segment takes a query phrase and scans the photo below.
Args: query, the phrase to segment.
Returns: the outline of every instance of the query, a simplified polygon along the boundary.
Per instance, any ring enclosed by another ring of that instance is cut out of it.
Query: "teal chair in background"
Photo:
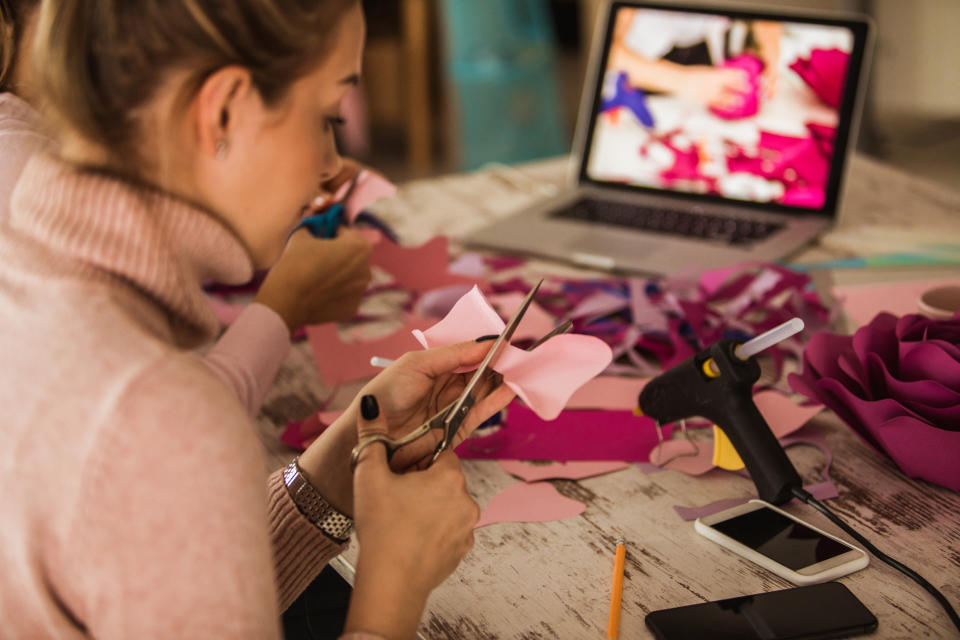
[[[449,94],[460,169],[470,170],[491,162],[513,163],[566,153],[569,149],[569,141],[562,124],[561,102],[557,84],[556,48],[547,0],[440,0],[439,22],[445,60],[443,69],[449,88]]]

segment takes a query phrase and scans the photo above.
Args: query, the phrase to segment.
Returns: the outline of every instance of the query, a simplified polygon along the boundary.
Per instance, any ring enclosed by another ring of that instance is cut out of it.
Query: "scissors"
[[[401,438],[395,439],[385,434],[376,434],[364,437],[354,448],[351,454],[351,469],[355,468],[363,449],[376,442],[382,442],[386,446],[388,462],[398,449],[424,436],[436,428],[444,433],[436,447],[431,460],[431,465],[442,452],[451,446],[464,420],[476,401],[474,392],[510,341],[516,329],[543,281],[541,280],[527,295],[502,332],[493,344],[458,398],[441,410],[428,421]],[[561,325],[536,342],[535,347],[554,335],[565,331],[571,326],[569,322]]]
[[[335,237],[340,226],[344,223],[345,211],[345,203],[349,200],[359,181],[360,170],[352,178],[344,195],[335,203],[319,213],[308,216],[302,219],[294,228],[291,234],[301,228],[306,228],[314,238],[331,238]]]

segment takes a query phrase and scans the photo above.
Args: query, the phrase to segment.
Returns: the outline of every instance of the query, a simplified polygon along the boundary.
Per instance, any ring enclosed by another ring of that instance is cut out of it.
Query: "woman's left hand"
[[[356,431],[360,397],[369,394],[376,396],[391,437],[400,438],[424,423],[457,398],[473,375],[473,371],[453,373],[461,367],[479,365],[494,341],[468,342],[405,354],[363,387],[344,412],[300,457],[300,464],[311,481],[326,499],[343,512],[352,514],[352,476],[349,466],[350,453],[357,442]],[[515,395],[493,371],[474,391],[476,403],[463,422],[451,446],[455,447],[484,421],[508,404]],[[438,429],[401,448],[390,460],[390,467],[397,472],[423,467],[428,464],[443,433]]]

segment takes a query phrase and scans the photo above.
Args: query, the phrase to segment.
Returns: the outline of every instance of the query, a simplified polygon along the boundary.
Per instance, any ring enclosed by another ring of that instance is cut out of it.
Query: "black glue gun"
[[[640,411],[662,425],[698,416],[713,422],[724,432],[739,454],[756,486],[760,498],[775,505],[784,504],[792,498],[791,489],[802,487],[802,481],[780,444],[753,401],[753,386],[760,376],[760,367],[754,356],[761,351],[802,330],[803,322],[796,318],[745,343],[728,339],[720,341],[653,379],[643,388],[638,399]]]

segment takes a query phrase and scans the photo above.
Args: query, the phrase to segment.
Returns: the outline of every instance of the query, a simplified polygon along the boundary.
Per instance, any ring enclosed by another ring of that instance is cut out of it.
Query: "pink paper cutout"
[[[505,327],[505,323],[496,312],[486,301],[475,285],[456,302],[446,317],[424,331],[414,331],[414,336],[424,348],[457,343],[486,335],[500,334]]]
[[[342,414],[342,410],[335,411],[319,411],[302,420],[289,423],[280,437],[281,441],[294,449],[305,450],[331,424]]]
[[[713,443],[709,440],[697,442],[695,454],[693,443],[681,437],[666,441],[650,453],[650,461],[655,464],[661,460],[670,460],[660,468],[674,470],[693,476],[699,476],[715,468],[713,461]]]
[[[898,316],[917,313],[918,309],[917,303],[922,293],[933,287],[948,285],[960,285],[960,277],[928,281],[917,281],[863,285],[834,286],[833,295],[842,300],[842,306],[849,317],[858,327],[868,324],[873,317],[882,312],[887,312]]]
[[[626,411],[564,411],[555,420],[548,422],[540,418],[529,408],[515,401],[506,410],[504,425],[492,433],[472,436],[455,449],[458,456],[465,459],[504,459],[570,461],[575,460],[644,462],[648,460],[650,451],[657,442],[656,431],[652,420],[645,417],[637,417]],[[673,427],[664,427],[664,437],[669,438]]]
[[[513,340],[517,341],[527,339],[536,340],[553,330],[556,325],[554,318],[535,302],[531,302],[514,335]],[[509,319],[521,305],[525,296],[519,293],[492,294],[486,300],[497,310],[501,318]]]
[[[479,254],[470,252],[463,254],[450,264],[449,268],[449,272],[456,275],[477,278],[483,278],[486,272],[486,265],[483,257]]]
[[[564,497],[549,483],[542,482],[532,484],[518,483],[495,495],[487,504],[475,528],[481,527],[501,522],[539,522],[559,520],[579,515],[587,508],[583,503]]]
[[[461,298],[470,291],[472,285],[451,285],[424,292],[417,301],[414,308],[415,312],[425,317],[441,318],[447,315]]]
[[[550,479],[582,479],[618,471],[628,467],[629,463],[614,461],[574,461],[535,465],[527,462],[515,460],[501,460],[497,463],[506,472],[528,482],[532,482]]]
[[[822,482],[805,485],[802,487],[820,501],[836,498],[839,494],[836,486],[830,478],[830,468],[832,464],[832,454],[822,433],[816,432],[804,436],[785,439],[780,442],[785,448],[794,445],[809,445],[818,449],[825,455],[824,469],[821,474],[823,478]],[[690,507],[679,505],[674,505],[674,509],[683,520],[690,521],[711,515],[746,502],[754,496],[723,499],[696,507]]]
[[[631,411],[638,406],[638,396],[650,378],[633,378],[601,375],[589,380],[572,395],[566,405],[566,409],[597,409],[626,410]]]
[[[347,343],[340,339],[337,326],[331,323],[306,327],[306,335],[311,347],[318,370],[325,385],[332,386],[343,383],[372,377],[382,370],[370,364],[370,358],[374,356],[393,359],[418,347],[416,340],[412,338],[411,331],[428,327],[433,321],[422,317],[408,316],[405,325],[387,336],[373,340]]]
[[[531,352],[509,345],[505,346],[494,367],[502,375],[506,384],[543,419],[552,420],[558,416],[572,394],[586,382],[604,370],[612,359],[612,351],[603,341],[592,336],[564,334],[552,338]],[[414,330],[412,335],[426,348],[475,339],[483,335],[500,334],[506,325],[475,287],[458,301],[444,319],[424,331]]]
[[[362,168],[357,177],[356,184],[349,198],[344,204],[344,208],[347,219],[352,223],[360,212],[367,207],[380,199],[393,197],[397,190],[396,186],[377,173]]]
[[[370,264],[381,268],[390,274],[402,288],[418,292],[423,292],[440,287],[465,284],[472,285],[481,282],[480,278],[452,274],[449,270],[449,259],[448,238],[438,235],[419,247],[405,247],[385,239],[373,246]]]
[[[754,402],[777,438],[782,438],[796,431],[825,408],[821,405],[805,406],[797,404],[785,395],[777,391],[766,390],[754,394]],[[702,440],[697,442],[697,451],[695,455],[678,455],[694,453],[693,443],[682,437],[677,437],[653,448],[650,454],[650,462],[656,463],[660,460],[672,460],[660,468],[680,471],[689,475],[699,476],[715,468],[713,461],[713,440]]]
[[[781,392],[770,390],[766,390],[754,394],[754,401],[758,409],[777,438],[782,438],[796,431],[824,409],[823,405],[799,405]]]
[[[601,291],[581,301],[568,315],[572,318],[601,316],[607,315],[628,307],[629,301],[625,298],[606,292]]]

